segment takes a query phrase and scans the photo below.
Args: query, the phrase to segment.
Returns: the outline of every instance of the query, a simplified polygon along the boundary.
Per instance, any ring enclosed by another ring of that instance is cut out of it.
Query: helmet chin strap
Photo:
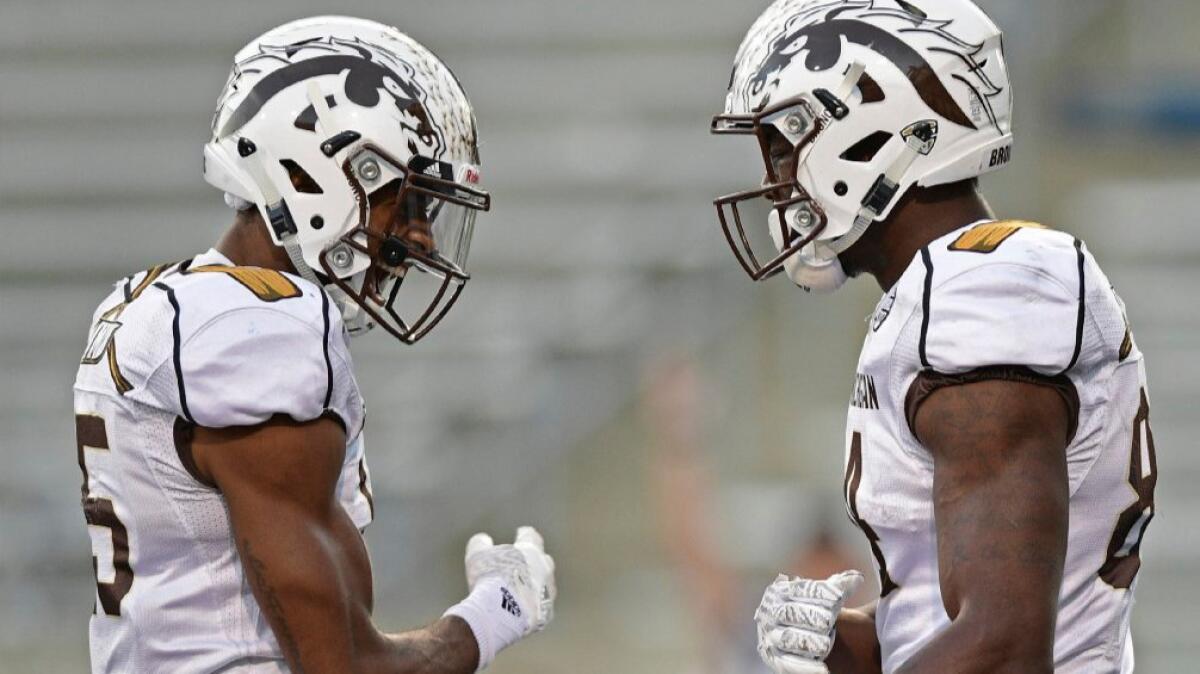
[[[282,245],[297,273],[303,278],[318,286],[324,286],[314,272],[304,259],[302,250],[299,244],[295,243],[295,237],[293,236],[283,242]]]
[[[276,237],[286,252],[296,272],[303,278],[319,286],[321,285],[315,273],[303,258],[302,250],[297,240],[298,236],[291,223],[276,223],[274,214],[278,213],[290,220],[290,216],[286,216],[287,210],[282,197],[270,177],[263,168],[261,156],[266,150],[259,150],[245,157],[248,171],[262,193],[264,204],[263,208],[268,212],[268,227],[272,228]],[[278,225],[290,225],[292,231],[287,231],[287,227]]]
[[[907,138],[903,151],[880,176],[867,194],[850,230],[842,236],[829,242],[817,242],[818,255],[831,258],[847,250],[858,241],[870,225],[878,219],[881,213],[885,211],[895,197],[901,181],[918,157],[927,152],[927,143],[913,135]]]
[[[334,301],[342,315],[344,323],[352,335],[362,334],[370,330],[371,324],[360,320],[361,308],[335,285],[322,283],[304,257],[302,248],[297,241],[297,236],[281,237],[281,244],[297,273],[302,277],[327,292]],[[337,115],[330,107],[317,82],[310,79],[308,84],[306,94],[316,114],[316,126],[324,137],[332,137],[338,131]]]

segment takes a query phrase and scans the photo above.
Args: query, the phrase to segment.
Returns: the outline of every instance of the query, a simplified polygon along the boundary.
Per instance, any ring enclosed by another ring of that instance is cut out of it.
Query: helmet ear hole
[[[869,74],[864,71],[857,84],[857,87],[861,95],[861,103],[866,104],[882,102],[887,100],[882,88]]]
[[[883,131],[877,131],[861,139],[842,153],[840,158],[846,161],[861,163],[871,162],[888,141],[892,139],[893,134]]]
[[[293,187],[297,192],[311,194],[323,194],[323,190],[309,174],[293,160],[289,159],[284,159],[279,162],[288,173],[290,181]]]

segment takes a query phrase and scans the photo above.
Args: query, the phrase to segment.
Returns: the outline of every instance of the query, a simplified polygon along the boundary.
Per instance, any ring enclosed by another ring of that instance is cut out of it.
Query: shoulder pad
[[[168,410],[193,423],[210,427],[256,425],[280,413],[305,422],[330,411],[338,415],[350,434],[361,425],[361,405],[339,312],[322,289],[300,278],[272,270],[218,265],[190,267],[185,263],[154,273],[150,283],[133,282],[141,289],[113,320],[120,323],[112,334],[115,353],[109,367],[117,393],[157,408]],[[98,368],[90,368],[90,376],[99,379]]]
[[[216,427],[256,425],[280,413],[301,421],[313,420],[330,408],[334,401],[335,371],[349,368],[339,316],[325,291],[300,278],[273,270],[219,265],[208,265],[184,270],[158,286],[173,307],[175,350],[173,367],[181,416],[201,426]]]
[[[1023,365],[1041,374],[1057,375],[1071,368],[1079,356],[1083,315],[1081,284],[1084,257],[1081,243],[1069,235],[1028,223],[1001,222],[986,223],[950,234],[931,243],[921,254],[926,276],[922,305],[924,313],[919,351],[922,366],[943,373],[959,373],[986,366]]]

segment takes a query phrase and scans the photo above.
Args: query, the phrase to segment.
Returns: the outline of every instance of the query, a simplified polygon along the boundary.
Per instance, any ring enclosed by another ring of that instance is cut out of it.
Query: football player
[[[215,248],[182,262],[155,266],[119,281],[96,312],[74,388],[83,506],[91,537],[97,592],[89,637],[94,672],[472,672],[487,666],[502,649],[548,625],[555,600],[554,565],[535,529],[521,528],[514,544],[496,545],[483,533],[471,538],[466,549],[467,598],[423,629],[387,634],[372,623],[372,573],[361,532],[374,517],[370,476],[364,457],[364,410],[348,349],[348,336],[378,325],[407,344],[420,339],[443,317],[468,279],[465,267],[475,214],[489,209],[491,197],[480,189],[475,115],[458,80],[438,57],[395,28],[347,17],[314,17],[273,28],[240,51],[216,109],[203,174],[237,210],[236,220]]]
[[[738,51],[723,113],[713,118],[714,133],[751,135],[760,148],[767,176],[762,186],[716,200],[726,237],[742,266],[755,281],[781,274],[812,292],[834,290],[850,276],[871,274],[885,291],[871,319],[853,383],[845,441],[845,501],[850,518],[863,531],[874,557],[881,589],[878,601],[861,609],[842,606],[863,578],[853,570],[823,580],[781,577],[767,588],[756,615],[760,656],[776,672],[1004,672],[1132,672],[1134,662],[1129,626],[1143,533],[1154,512],[1156,463],[1142,353],[1132,338],[1121,301],[1082,241],[1032,222],[996,219],[977,187],[977,178],[1010,162],[1012,97],[1000,30],[971,0],[776,0],[754,24]],[[790,350],[798,368],[821,347],[816,344]]]

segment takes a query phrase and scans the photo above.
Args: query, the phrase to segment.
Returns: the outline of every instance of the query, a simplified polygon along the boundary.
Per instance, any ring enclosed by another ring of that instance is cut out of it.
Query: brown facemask
[[[755,113],[742,115],[720,114],[713,117],[710,133],[718,135],[753,135],[758,139],[766,174],[763,185],[757,188],[734,193],[715,199],[714,204],[728,244],[742,267],[753,280],[760,281],[773,277],[784,269],[784,261],[818,238],[825,228],[827,219],[822,208],[799,183],[793,170],[792,175],[782,176],[772,160],[768,132],[772,120],[782,117],[793,133],[803,133],[801,139],[795,143],[791,160],[793,167],[798,167],[804,150],[817,138],[827,122],[817,114],[807,96],[797,96],[780,102]],[[761,204],[764,199],[770,203],[769,228],[778,228],[778,236],[771,239],[783,243],[782,248],[766,243],[753,244],[746,227],[761,228],[764,223],[760,218],[744,222],[741,206]],[[809,220],[795,223],[808,234],[803,237],[787,220],[787,212],[795,206],[803,206],[791,212]]]
[[[371,317],[372,321],[406,344],[412,344],[424,337],[441,321],[457,300],[470,276],[464,269],[475,212],[490,210],[491,198],[487,192],[455,180],[448,165],[415,155],[405,166],[380,148],[367,144],[353,157],[345,161],[342,168],[354,190],[358,207],[358,225],[321,253],[320,264],[329,280]],[[396,180],[369,196],[355,174],[355,165],[365,153],[383,162],[402,176],[397,186]],[[352,277],[342,279],[334,270],[338,265],[335,256],[348,254],[344,247],[366,255],[372,261],[357,289],[352,283]],[[391,195],[378,193],[387,190],[395,191],[393,215],[385,224],[371,223],[371,200],[387,201]],[[409,295],[418,284],[428,300],[417,305]],[[447,218],[459,216],[464,219],[453,233]],[[402,305],[416,308],[411,311],[402,310]]]

